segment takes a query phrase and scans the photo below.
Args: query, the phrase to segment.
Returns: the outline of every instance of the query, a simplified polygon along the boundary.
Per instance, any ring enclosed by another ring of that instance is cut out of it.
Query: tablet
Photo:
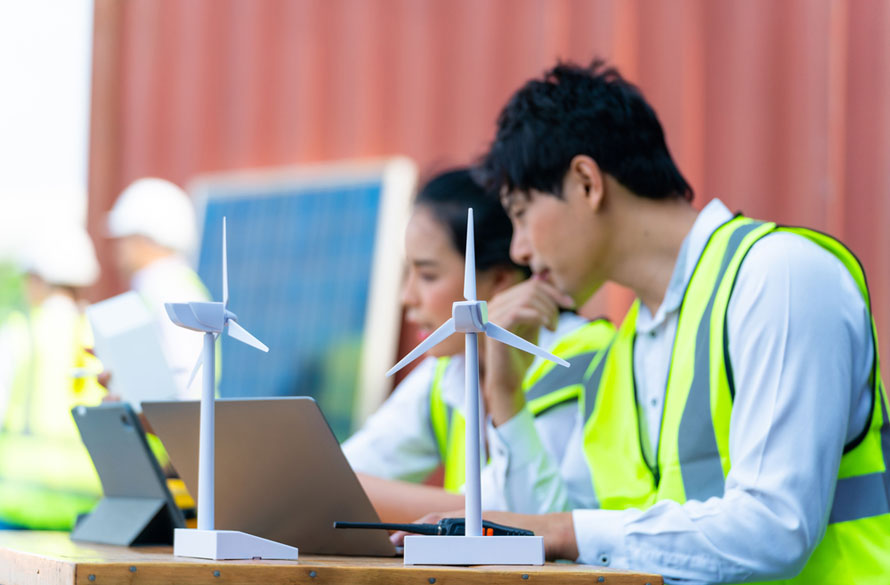
[[[385,530],[334,530],[333,523],[339,520],[378,522],[379,518],[342,452],[341,448],[315,401],[307,396],[245,399],[220,399],[215,402],[215,529],[237,530],[299,548],[301,553],[373,556],[393,556],[396,552]],[[192,494],[198,494],[199,401],[194,401],[143,402],[143,412],[154,431],[164,443],[173,464]]]
[[[139,419],[127,402],[115,402],[92,407],[78,406],[72,409],[72,414],[101,481],[104,496],[91,513],[77,524],[71,534],[73,540],[85,541],[128,546],[138,544],[173,544],[173,529],[185,527],[182,511],[176,506],[167,486],[165,476],[149,447]]]

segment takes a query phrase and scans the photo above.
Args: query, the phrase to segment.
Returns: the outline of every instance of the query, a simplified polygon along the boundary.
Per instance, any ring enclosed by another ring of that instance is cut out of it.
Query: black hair
[[[473,207],[476,270],[482,271],[499,266],[514,268],[528,274],[528,269],[517,265],[510,258],[510,244],[512,236],[512,226],[495,193],[487,191],[476,178],[476,170],[469,168],[459,168],[438,174],[428,181],[420,190],[414,202],[415,207],[422,206],[430,210],[434,218],[448,232],[453,247],[464,258],[466,251],[467,209]]]
[[[545,73],[541,79],[532,79],[514,94],[499,115],[496,136],[482,164],[490,187],[527,192],[531,189],[561,197],[562,183],[574,156],[584,154],[594,159],[600,168],[636,195],[654,199],[677,197],[692,200],[693,191],[671,158],[658,118],[637,87],[623,79],[617,70],[596,58],[588,68],[561,62]]]

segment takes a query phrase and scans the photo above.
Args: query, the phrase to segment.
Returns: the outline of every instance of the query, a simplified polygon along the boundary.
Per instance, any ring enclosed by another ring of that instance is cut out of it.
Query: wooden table
[[[607,585],[660,585],[664,582],[658,576],[564,563],[519,567],[495,566],[460,567],[403,566],[401,558],[346,557],[302,555],[299,561],[210,561],[173,557],[171,547],[121,547],[72,542],[66,533],[0,531],[0,585],[64,584],[93,585],[128,584],[227,585],[246,584],[319,585],[352,583],[363,584],[384,583],[388,584],[445,585],[457,583],[511,584],[516,585],[553,583]]]

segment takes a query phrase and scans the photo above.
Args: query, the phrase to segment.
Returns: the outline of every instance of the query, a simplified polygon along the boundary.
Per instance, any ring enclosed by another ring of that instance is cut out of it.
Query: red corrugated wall
[[[427,172],[468,161],[482,153],[491,137],[497,112],[514,89],[561,58],[587,62],[596,54],[610,60],[641,87],[661,117],[673,153],[695,189],[699,207],[715,196],[751,215],[828,230],[846,242],[862,259],[868,271],[886,362],[890,322],[890,180],[890,3],[883,0],[738,0],[732,1],[548,0],[95,0],[96,13],[90,177],[90,229],[99,237],[103,216],[119,190],[134,178],[154,174],[184,184],[198,172],[388,154],[408,154]],[[628,296],[610,289],[587,308],[619,317]],[[95,297],[119,291],[106,245],[98,241],[105,272]]]

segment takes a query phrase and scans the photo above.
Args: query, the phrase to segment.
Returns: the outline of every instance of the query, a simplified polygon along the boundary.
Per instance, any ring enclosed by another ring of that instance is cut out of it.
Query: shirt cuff
[[[616,568],[627,568],[627,554],[625,549],[624,538],[627,510],[576,509],[572,513],[576,543],[579,552],[579,556],[576,562],[592,565],[605,566]]]
[[[488,435],[494,458],[507,461],[512,468],[522,467],[538,460],[544,449],[536,428],[534,418],[527,408],[523,408],[512,418],[498,427],[489,424]]]

